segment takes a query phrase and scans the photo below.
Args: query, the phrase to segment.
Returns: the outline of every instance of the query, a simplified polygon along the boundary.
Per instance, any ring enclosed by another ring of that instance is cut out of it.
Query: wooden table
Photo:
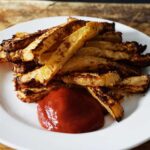
[[[65,15],[69,16],[73,15],[86,16],[97,17],[104,18],[120,22],[133,27],[141,31],[150,36],[150,4],[115,4],[93,3],[66,3],[42,1],[28,1],[24,0],[20,1],[10,0],[1,0],[0,3],[0,30],[2,30],[17,23],[29,20],[36,18],[52,16],[61,16]],[[150,141],[134,149],[135,150],[150,150]],[[11,150],[11,148],[9,148],[1,144],[0,145],[0,150]]]

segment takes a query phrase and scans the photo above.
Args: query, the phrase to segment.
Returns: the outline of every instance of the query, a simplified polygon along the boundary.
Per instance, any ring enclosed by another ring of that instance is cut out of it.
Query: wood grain
[[[13,1],[9,1],[3,0],[5,1],[0,1],[0,19],[1,21],[0,26],[0,30],[15,24],[21,22],[37,18],[50,16],[75,15],[87,16],[98,17],[109,19],[123,23],[133,27],[149,35],[150,35],[150,4],[106,4],[100,3],[102,4],[96,3],[61,3],[41,1],[21,1],[17,2]]]
[[[0,30],[2,30],[17,23],[27,21],[33,19],[42,17],[55,16],[69,16],[74,15],[85,16],[98,17],[120,22],[132,27],[133,27],[141,31],[150,36],[150,4],[121,4],[89,3],[73,3],[59,2],[37,1],[27,1],[5,0],[1,0],[0,3]],[[148,142],[144,144],[133,149],[134,150],[150,150],[150,142]],[[0,144],[0,150],[13,150],[1,144]]]

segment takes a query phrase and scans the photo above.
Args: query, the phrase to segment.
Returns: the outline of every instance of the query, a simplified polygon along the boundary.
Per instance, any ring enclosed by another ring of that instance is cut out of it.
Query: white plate
[[[83,149],[88,150],[98,150],[102,149],[109,150],[125,149],[133,147],[140,144],[146,140],[150,139],[150,121],[149,117],[150,113],[150,92],[148,92],[144,95],[136,96],[132,97],[128,97],[123,104],[125,111],[125,116],[123,120],[119,123],[112,120],[111,117],[107,116],[104,128],[97,131],[88,133],[80,134],[67,134],[51,132],[45,130],[40,127],[37,117],[36,110],[36,104],[28,104],[24,103],[17,99],[14,89],[12,79],[12,72],[8,72],[6,68],[0,65],[0,142],[4,142],[3,143],[18,149],[46,150],[48,149],[57,150],[61,149],[68,150],[79,150]],[[51,17],[47,18],[39,19],[19,24],[0,32],[0,42],[4,39],[11,38],[12,35],[19,31],[29,32],[33,32],[39,29],[42,29],[57,25],[66,21],[67,17]],[[140,32],[122,24],[116,22],[116,30],[123,32],[123,40],[127,41],[133,40],[148,45],[147,52],[150,50],[150,38],[144,34]],[[77,17],[84,20],[101,21],[105,21],[112,22],[110,21],[96,18],[84,17]]]

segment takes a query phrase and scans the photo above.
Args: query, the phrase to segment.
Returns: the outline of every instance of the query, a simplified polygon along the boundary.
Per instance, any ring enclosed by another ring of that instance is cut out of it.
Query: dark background
[[[73,2],[98,2],[111,3],[150,3],[150,0],[56,0],[54,1],[59,1],[64,2],[62,1],[67,2],[67,1],[70,2],[68,1]]]

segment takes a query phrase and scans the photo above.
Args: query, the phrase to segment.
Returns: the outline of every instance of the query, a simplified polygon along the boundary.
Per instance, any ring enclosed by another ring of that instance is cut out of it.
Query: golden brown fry
[[[45,84],[47,84],[49,80],[51,80],[53,77],[63,66],[76,52],[77,50],[83,46],[86,41],[97,35],[100,30],[103,30],[103,26],[101,26],[101,24],[93,22],[89,22],[83,27],[79,29],[66,38],[65,39],[60,45],[57,49],[57,50],[53,52],[47,63],[42,67],[36,70],[24,75],[20,77],[21,82],[28,82],[34,79],[39,82]]]
[[[87,87],[88,90],[91,95],[97,100],[98,100],[98,101],[110,114],[116,121],[120,121],[123,117],[124,113],[123,107],[120,104],[120,103],[115,100],[111,97],[105,93],[103,91],[100,87]]]
[[[4,41],[0,49],[0,61],[9,61],[14,63],[14,72],[16,72],[15,85],[18,97],[26,102],[34,102],[44,97],[51,89],[50,84],[51,83],[59,81],[58,85],[62,84],[60,80],[57,80],[57,77],[61,79],[68,84],[75,84],[87,87],[88,91],[97,99],[117,121],[120,121],[123,115],[123,109],[119,102],[122,97],[121,93],[138,93],[145,92],[148,88],[150,83],[148,75],[137,76],[141,67],[150,66],[150,54],[142,55],[141,54],[145,49],[147,47],[134,42],[130,42],[122,43],[122,37],[120,32],[114,32],[114,24],[104,23],[92,23],[88,21],[81,21],[71,17],[67,23],[56,27],[31,34],[25,33],[17,33],[12,39]],[[129,77],[120,82],[120,77]],[[141,66],[137,69],[133,68],[132,65]],[[97,73],[84,73],[82,72],[93,71]],[[90,26],[86,28],[87,24],[94,24]],[[99,75],[97,72],[106,73]],[[56,73],[59,75],[55,78]],[[81,48],[84,44],[85,48]],[[126,65],[131,63],[131,66]],[[106,72],[107,71],[115,71],[113,72]]]
[[[116,61],[119,60],[128,60],[130,59],[132,55],[126,52],[118,51],[114,51],[105,49],[101,49],[96,47],[85,47],[81,48],[78,52],[77,55],[82,56],[89,56],[102,57],[111,59]]]
[[[104,26],[104,30],[100,33],[104,33],[105,34],[107,32],[115,32],[115,23],[101,22],[100,23]],[[72,21],[77,19],[75,18],[69,17],[67,20],[68,21]],[[90,21],[85,21],[88,22]]]
[[[63,74],[77,71],[95,70],[98,70],[96,69],[100,68],[100,66],[108,64],[107,63],[105,59],[92,56],[74,56],[76,57],[72,57],[64,66],[60,71],[59,74]]]
[[[150,84],[150,79],[149,75],[140,75],[142,76],[137,76],[129,77],[120,82],[118,86],[117,84],[117,90],[119,90],[123,92],[124,93],[141,93],[145,92],[148,88]]]
[[[34,33],[28,33],[20,32],[15,34],[12,39],[7,40],[3,41],[2,45],[3,47],[3,52],[1,52],[0,57],[1,60],[2,55],[4,60],[10,62],[14,62],[14,63],[18,62],[18,58],[20,60],[19,56],[20,50],[24,48],[32,42],[38,37],[45,32],[47,31],[45,30],[40,30]]]
[[[12,52],[25,48],[29,44],[35,40],[35,39],[47,31],[45,30],[40,30],[34,33],[29,33],[19,32],[15,34],[12,38],[13,39],[6,40],[2,42],[4,51],[11,52]]]
[[[13,64],[13,71],[18,74],[18,73],[21,74],[27,73],[41,67],[42,65],[38,63],[35,61],[30,61],[28,62],[22,62],[15,64]]]
[[[6,56],[6,52],[4,52],[3,47],[4,46],[0,45],[0,62],[6,62],[7,61]]]
[[[122,33],[120,32],[115,32],[111,31],[113,32],[107,32],[103,34],[100,34],[94,38],[93,39],[93,40],[98,41],[106,41],[119,43],[122,42]]]
[[[42,99],[45,96],[52,90],[65,85],[61,84],[63,83],[57,82],[51,82],[49,85],[45,86],[41,86],[39,87],[33,86],[34,82],[33,84],[32,82],[32,86],[28,85],[25,86],[20,88],[21,87],[16,87],[17,94],[18,98],[22,100],[24,102],[32,103]],[[18,85],[21,86],[23,85]]]
[[[126,52],[134,54],[135,53],[140,53],[144,49],[147,47],[137,44],[139,43],[133,42],[117,43],[110,42],[106,41],[90,41],[86,43],[86,46],[91,47],[96,47],[104,50],[107,49],[107,50],[120,51]]]
[[[113,90],[109,88],[107,89],[105,89],[105,93],[111,97],[116,101],[121,102],[124,100],[124,96],[125,96],[122,92],[115,90]],[[104,88],[104,87],[103,86],[103,88]],[[103,91],[104,91],[104,90],[103,89]]]
[[[78,19],[72,17],[68,17],[67,20],[67,22],[74,21]]]
[[[139,55],[137,56],[137,55],[134,55],[132,56],[131,54],[125,52],[120,52],[120,51],[110,51],[110,50],[103,50],[95,47],[84,47],[79,50],[76,55],[76,56],[74,56],[75,57],[77,56],[77,61],[75,59],[76,59],[76,58],[73,58],[73,60],[71,60],[71,62],[75,60],[76,62],[75,62],[76,63],[78,60],[79,57],[82,57],[85,58],[85,56],[104,57],[104,58],[108,58],[113,60],[118,61],[118,60],[127,60],[128,62],[132,62],[132,64],[134,64],[135,66],[144,66],[145,67],[145,66],[149,66],[150,63],[150,57],[149,54],[146,54],[146,55]],[[45,64],[49,60],[51,54],[51,52],[42,54],[39,59],[41,60],[39,60],[40,64]],[[81,60],[79,63],[82,63],[81,61],[83,61],[83,63],[86,63],[86,61],[88,61],[89,59],[85,60]],[[88,65],[90,63],[90,61],[89,62],[87,62]],[[27,70],[25,66],[23,68],[25,68],[25,70]],[[23,72],[26,72],[26,71],[24,71],[21,69]],[[78,66],[78,63],[77,63],[77,66]],[[100,60],[102,59],[100,58]],[[81,65],[81,67],[83,66]],[[90,66],[89,68],[91,68]],[[84,71],[86,71],[85,69]],[[77,69],[80,70],[80,69]],[[81,58],[81,59],[83,59]],[[36,66],[35,67],[36,68]],[[88,68],[88,66],[87,67]],[[79,68],[81,68],[79,67]],[[100,61],[101,62],[101,61]],[[69,63],[69,62],[68,62]],[[75,67],[76,68],[76,67]],[[90,69],[89,69],[90,70]],[[70,70],[71,71],[71,70]],[[65,71],[64,71],[65,72]]]
[[[123,52],[114,51],[106,50],[102,50],[98,48],[94,47],[84,47],[80,49],[79,50],[75,56],[65,65],[61,72],[67,72],[64,70],[67,70],[71,72],[73,68],[75,71],[81,71],[83,67],[83,71],[86,71],[86,67],[88,71],[89,70],[92,70],[93,67],[93,71],[96,67],[97,68],[99,67],[95,65],[98,64],[100,67],[98,68],[101,68],[101,64],[104,65],[103,63],[105,62],[106,60],[107,59],[97,58],[98,57],[108,58],[116,61],[119,60],[129,60],[131,57],[131,55],[127,53]],[[52,53],[50,52],[45,52],[47,53],[43,53],[39,58],[39,60],[40,64],[44,64],[48,61],[51,56]],[[17,65],[15,70],[17,70],[21,73],[24,73],[28,70],[25,64],[24,66],[22,63],[22,68],[20,64],[21,69],[16,69],[18,68]],[[32,68],[35,69],[36,67],[36,66]],[[70,66],[72,68],[67,68]],[[110,62],[110,61],[111,60],[107,61]],[[95,57],[95,61],[94,59]],[[103,62],[102,64],[102,60]],[[92,63],[93,61],[93,65]],[[77,67],[77,70],[76,69]]]
[[[54,30],[55,32],[57,28],[52,28],[54,29],[49,29],[48,31],[37,38],[29,44],[23,49],[18,50],[14,52],[10,52],[8,56],[8,60],[12,62],[22,61],[26,62],[24,61],[32,61],[34,58],[34,53],[33,53],[35,50],[35,54],[38,50],[39,52],[39,56],[47,47],[47,43],[45,42],[44,44],[44,40],[45,41],[49,41],[45,39],[48,39],[48,36],[54,32]]]
[[[14,59],[14,61],[20,60],[25,61],[31,61],[36,57],[37,57],[43,53],[44,52],[48,50],[54,51],[56,49],[66,36],[70,35],[73,32],[85,25],[85,21],[80,20],[76,20],[63,24],[59,26],[52,28],[48,30],[43,34],[35,40],[25,48],[19,51],[16,51],[16,54],[11,54],[15,56]],[[12,56],[11,58],[13,58]]]
[[[145,92],[148,88],[150,84],[150,79],[149,75],[145,75],[129,77],[124,79],[125,80],[120,81],[120,78],[118,74],[114,72],[111,72],[107,73],[100,75],[93,73],[74,73],[67,75],[61,77],[62,81],[68,84],[76,84],[84,86],[89,86],[93,87],[98,86],[111,87],[119,91],[121,91],[124,93],[140,93]],[[113,86],[117,85],[116,86],[116,87]]]
[[[86,72],[89,71],[103,71],[116,70],[120,73],[125,77],[132,75],[139,75],[140,73],[137,69],[131,68],[133,67],[127,66],[122,64],[122,65],[116,62],[111,61],[104,58],[92,56],[76,56],[78,55],[74,56],[63,66],[64,67],[60,70],[59,74],[63,74],[78,71]],[[43,56],[42,54],[40,61],[41,63],[39,64],[35,62],[35,63],[27,63],[27,65],[24,63],[15,65],[15,72],[18,73],[25,73],[33,70],[37,68],[43,64],[44,64],[49,60],[50,56],[49,53],[47,56],[46,53]],[[31,69],[28,70],[28,69],[31,65],[32,66]],[[116,57],[118,57],[117,55]],[[35,64],[35,66],[33,65]]]
[[[68,84],[75,84],[85,86],[99,86],[103,87],[101,86],[111,87],[118,83],[120,81],[120,77],[118,73],[114,72],[110,72],[100,75],[96,74],[98,73],[74,73],[67,75],[61,77],[62,81]]]
[[[96,71],[107,70],[116,70],[124,76],[137,75],[139,75],[139,73],[138,71],[133,69],[128,66],[122,65],[116,62],[111,61],[104,58],[97,57],[91,56],[74,56],[76,57],[71,57],[73,58],[69,60],[60,71],[59,74],[63,74],[77,71],[94,71],[98,70]]]
[[[141,67],[146,67],[150,65],[150,54],[148,53],[149,54],[141,55],[135,55],[132,57],[130,61],[132,61],[130,62],[136,66]]]
[[[38,33],[42,31],[37,31],[39,32],[32,33],[22,32],[18,32],[14,35],[13,36],[11,40],[15,40],[13,39],[18,40],[22,40],[27,38],[33,35],[34,34],[40,34]],[[41,32],[41,34],[42,34],[42,33]]]
[[[46,91],[39,92],[38,94],[34,93],[32,95],[28,95],[24,94],[25,93],[21,91],[17,91],[17,97],[22,101],[28,103],[32,103],[36,102],[40,100],[45,96],[49,93]]]

